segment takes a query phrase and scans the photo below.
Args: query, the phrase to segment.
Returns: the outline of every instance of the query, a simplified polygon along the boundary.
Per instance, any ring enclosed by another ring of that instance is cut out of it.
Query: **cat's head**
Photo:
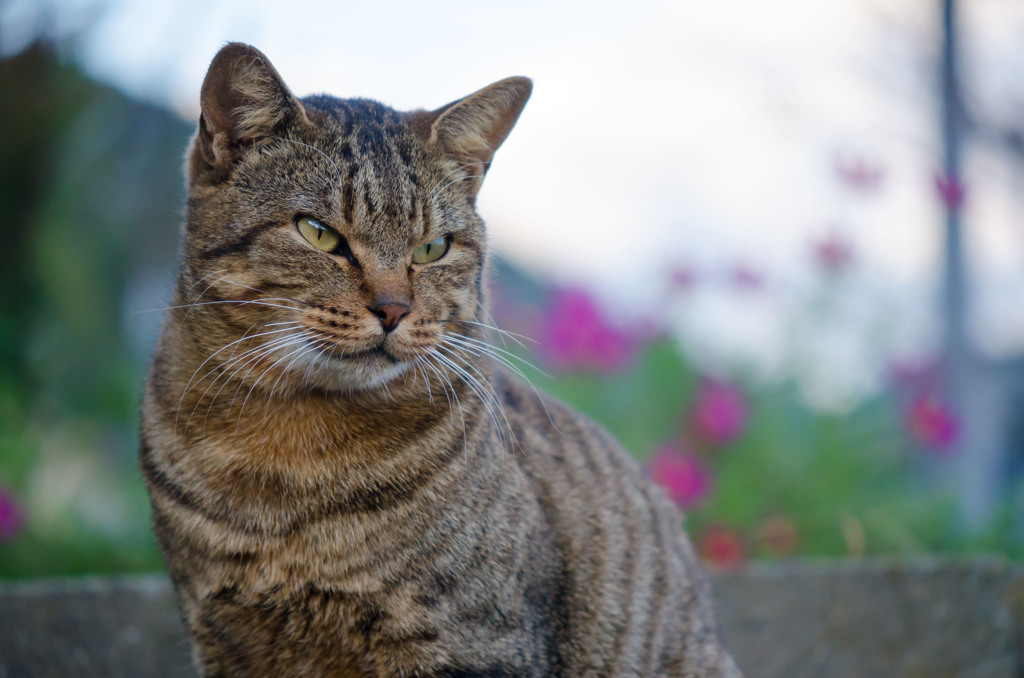
[[[174,317],[194,343],[195,355],[238,376],[307,384],[322,389],[358,390],[381,385],[414,369],[445,369],[465,362],[481,317],[487,237],[473,203],[493,155],[513,126],[532,91],[529,79],[505,79],[435,111],[397,112],[371,100],[293,96],[267,58],[255,48],[238,43],[225,46],[214,59],[201,89],[201,118],[185,164],[188,193],[187,223],[178,286],[179,309]]]

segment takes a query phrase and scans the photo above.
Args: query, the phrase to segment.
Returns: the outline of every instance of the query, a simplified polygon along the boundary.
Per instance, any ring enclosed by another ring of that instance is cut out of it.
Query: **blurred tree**
[[[25,511],[25,534],[0,550],[0,576],[155,567],[159,561],[149,533],[145,496],[136,478],[136,411],[158,313],[135,315],[131,311],[164,305],[178,236],[182,201],[181,156],[192,127],[167,111],[131,100],[114,89],[93,83],[74,65],[63,63],[54,44],[38,42],[0,63],[0,124],[5,131],[0,137],[0,329],[0,488],[9,487]]]

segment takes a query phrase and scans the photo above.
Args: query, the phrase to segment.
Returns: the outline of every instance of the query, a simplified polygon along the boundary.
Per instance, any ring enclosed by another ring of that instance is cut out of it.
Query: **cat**
[[[505,350],[492,343],[484,295],[488,276],[486,232],[473,204],[496,149],[504,142],[531,93],[531,80],[510,77],[432,112],[397,112],[372,100],[293,96],[267,58],[252,46],[232,42],[212,60],[200,93],[201,115],[186,157],[187,209],[176,287],[152,363],[144,395],[140,463],[152,504],[153,524],[203,676],[291,677],[739,676],[736,666],[716,638],[710,594],[675,508],[606,432],[571,409],[535,391],[500,362]]]

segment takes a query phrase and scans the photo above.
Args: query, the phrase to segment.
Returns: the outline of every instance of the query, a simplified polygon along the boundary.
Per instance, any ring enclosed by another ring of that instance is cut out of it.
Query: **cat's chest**
[[[375,675],[368,663],[369,647],[383,643],[401,645],[403,652],[427,662],[426,647],[436,645],[442,635],[442,621],[435,606],[429,605],[416,581],[384,582],[376,575],[365,575],[361,581],[334,582],[316,568],[282,556],[268,554],[263,562],[248,568],[239,568],[231,575],[222,572],[219,586],[209,588],[193,609],[190,623],[202,633],[209,630],[254,654],[244,660],[252,666],[276,667],[273,676],[356,676]],[[294,658],[278,666],[281,657]]]

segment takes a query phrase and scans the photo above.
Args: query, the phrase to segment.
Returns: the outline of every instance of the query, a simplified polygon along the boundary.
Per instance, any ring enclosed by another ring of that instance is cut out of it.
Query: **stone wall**
[[[713,577],[722,636],[748,678],[817,678],[916,677],[1019,678],[1024,675],[1024,569],[996,560],[961,562],[798,562],[761,565]],[[169,583],[160,575],[120,578],[0,583],[0,678],[124,678],[186,677],[195,675]]]

